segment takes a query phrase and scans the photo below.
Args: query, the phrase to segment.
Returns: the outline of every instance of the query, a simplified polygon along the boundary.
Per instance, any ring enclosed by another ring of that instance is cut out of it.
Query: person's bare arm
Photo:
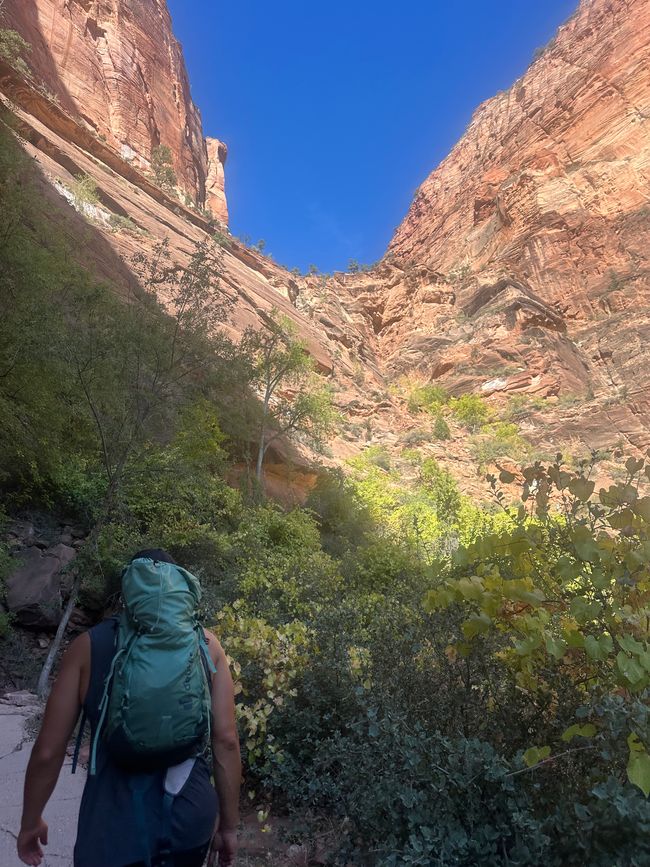
[[[206,631],[211,656],[217,671],[212,677],[212,745],[215,785],[218,794],[220,807],[219,828],[212,847],[211,862],[219,855],[219,865],[225,867],[234,864],[237,848],[237,830],[239,822],[239,799],[241,776],[241,766],[239,742],[235,718],[235,708],[233,683],[226,656],[219,642],[214,635]]]
[[[26,772],[22,820],[17,843],[18,855],[24,863],[36,867],[42,863],[43,852],[40,844],[47,844],[47,826],[42,817],[42,813],[55,787],[65,756],[67,747],[80,711],[80,697],[82,670],[88,664],[90,653],[89,635],[85,634],[75,640],[63,656],[60,670],[47,703],[41,729],[33,748]]]

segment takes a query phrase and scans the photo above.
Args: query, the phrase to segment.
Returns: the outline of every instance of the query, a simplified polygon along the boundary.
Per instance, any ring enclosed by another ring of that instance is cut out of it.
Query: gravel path
[[[21,864],[16,853],[16,837],[19,827],[22,804],[22,793],[24,776],[31,749],[32,741],[26,731],[26,723],[41,710],[35,698],[25,693],[17,693],[0,700],[0,866],[5,867],[17,867]],[[72,853],[76,832],[77,815],[86,773],[82,769],[74,776],[70,774],[71,760],[66,759],[55,791],[45,810],[44,817],[49,826],[49,841],[42,867],[72,867]]]

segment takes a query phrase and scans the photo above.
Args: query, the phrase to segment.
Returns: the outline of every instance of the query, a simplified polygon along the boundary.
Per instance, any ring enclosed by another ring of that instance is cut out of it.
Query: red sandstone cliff
[[[628,220],[650,201],[650,4],[645,0],[583,0],[577,11],[522,77],[510,89],[479,106],[465,135],[439,167],[423,183],[388,249],[399,261],[414,260],[446,272],[467,262],[473,271],[490,268],[510,270],[544,291],[545,299],[566,304],[570,314],[594,311],[594,300],[586,297],[607,271],[630,272],[637,254]]]
[[[427,422],[409,415],[402,394],[385,386],[402,373],[440,382],[454,393],[478,391],[499,408],[512,393],[546,397],[544,410],[531,410],[520,422],[521,432],[536,446],[576,451],[618,443],[644,450],[650,446],[650,277],[647,244],[650,215],[650,0],[583,0],[577,12],[520,81],[478,109],[466,134],[448,157],[422,185],[383,262],[370,273],[297,278],[233,239],[225,255],[223,284],[236,300],[235,331],[263,323],[270,307],[277,306],[294,319],[322,371],[331,377],[346,421],[332,451],[340,459],[371,443],[382,443],[399,455],[407,434]],[[223,223],[227,215],[223,182],[226,147],[216,140],[203,140],[199,115],[190,98],[186,72],[164,0],[5,0],[9,22],[33,45],[34,82],[26,82],[0,62],[0,90],[9,101],[26,148],[57,190],[70,185],[74,174],[89,173],[97,183],[101,203],[82,251],[97,271],[117,284],[127,278],[130,256],[166,236],[178,261],[184,262],[191,244],[212,230],[209,221],[151,184],[145,177],[152,146],[160,142],[171,146],[181,187]],[[436,457],[452,462],[466,489],[477,490],[476,467],[462,430],[448,444],[425,443]],[[111,228],[110,214],[129,217],[138,231]],[[286,456],[278,454],[274,471],[281,477]]]
[[[228,215],[225,191],[225,163],[227,155],[227,146],[222,142],[213,138],[207,138],[206,142],[208,162],[207,169],[205,206],[215,219],[224,224],[228,225]]]
[[[380,357],[394,370],[418,370],[457,391],[478,390],[487,395],[530,392],[576,404],[571,411],[556,410],[544,420],[547,438],[578,438],[592,445],[611,445],[619,438],[642,449],[650,445],[650,76],[650,2],[646,0],[582,0],[578,9],[519,81],[478,108],[466,133],[441,165],[423,182],[373,281],[359,285],[359,303],[371,306]]]
[[[200,113],[192,100],[181,47],[173,35],[170,15],[164,0],[5,0],[4,10],[7,23],[21,34],[32,47],[29,59],[36,80],[68,112],[79,117],[97,136],[137,168],[145,171],[149,169],[152,149],[161,143],[170,147],[180,190],[197,206],[211,205],[214,209],[215,187],[219,204],[214,216],[227,223],[227,212],[223,187],[223,164],[225,152],[209,154],[204,140]]]

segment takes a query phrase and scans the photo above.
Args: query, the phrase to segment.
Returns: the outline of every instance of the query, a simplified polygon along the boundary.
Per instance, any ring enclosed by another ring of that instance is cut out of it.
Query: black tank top
[[[153,774],[137,774],[143,794],[148,839],[143,840],[141,829],[134,817],[133,790],[133,775],[113,763],[99,738],[96,775],[87,777],[81,802],[74,856],[74,867],[122,867],[145,859],[148,851],[153,857],[158,850],[163,833],[164,769]],[[218,811],[218,798],[210,779],[210,771],[206,760],[199,756],[185,784],[174,799],[171,817],[171,848],[174,853],[187,851],[205,844],[211,838]],[[100,703],[105,683],[115,651],[118,620],[112,618],[89,630],[91,646],[91,672],[84,708],[93,737],[98,723]]]

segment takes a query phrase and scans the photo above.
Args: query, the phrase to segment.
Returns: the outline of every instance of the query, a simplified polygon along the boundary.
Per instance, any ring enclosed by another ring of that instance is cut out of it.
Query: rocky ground
[[[13,867],[20,864],[16,854],[16,835],[19,827],[22,803],[22,790],[25,771],[30,754],[31,738],[28,730],[30,721],[40,712],[40,706],[36,697],[26,692],[8,693],[0,701],[0,863],[5,867]],[[70,759],[67,759],[46,813],[46,819],[49,825],[49,839],[46,856],[43,867],[71,867],[76,823],[76,814],[83,787],[84,774],[70,775]]]

